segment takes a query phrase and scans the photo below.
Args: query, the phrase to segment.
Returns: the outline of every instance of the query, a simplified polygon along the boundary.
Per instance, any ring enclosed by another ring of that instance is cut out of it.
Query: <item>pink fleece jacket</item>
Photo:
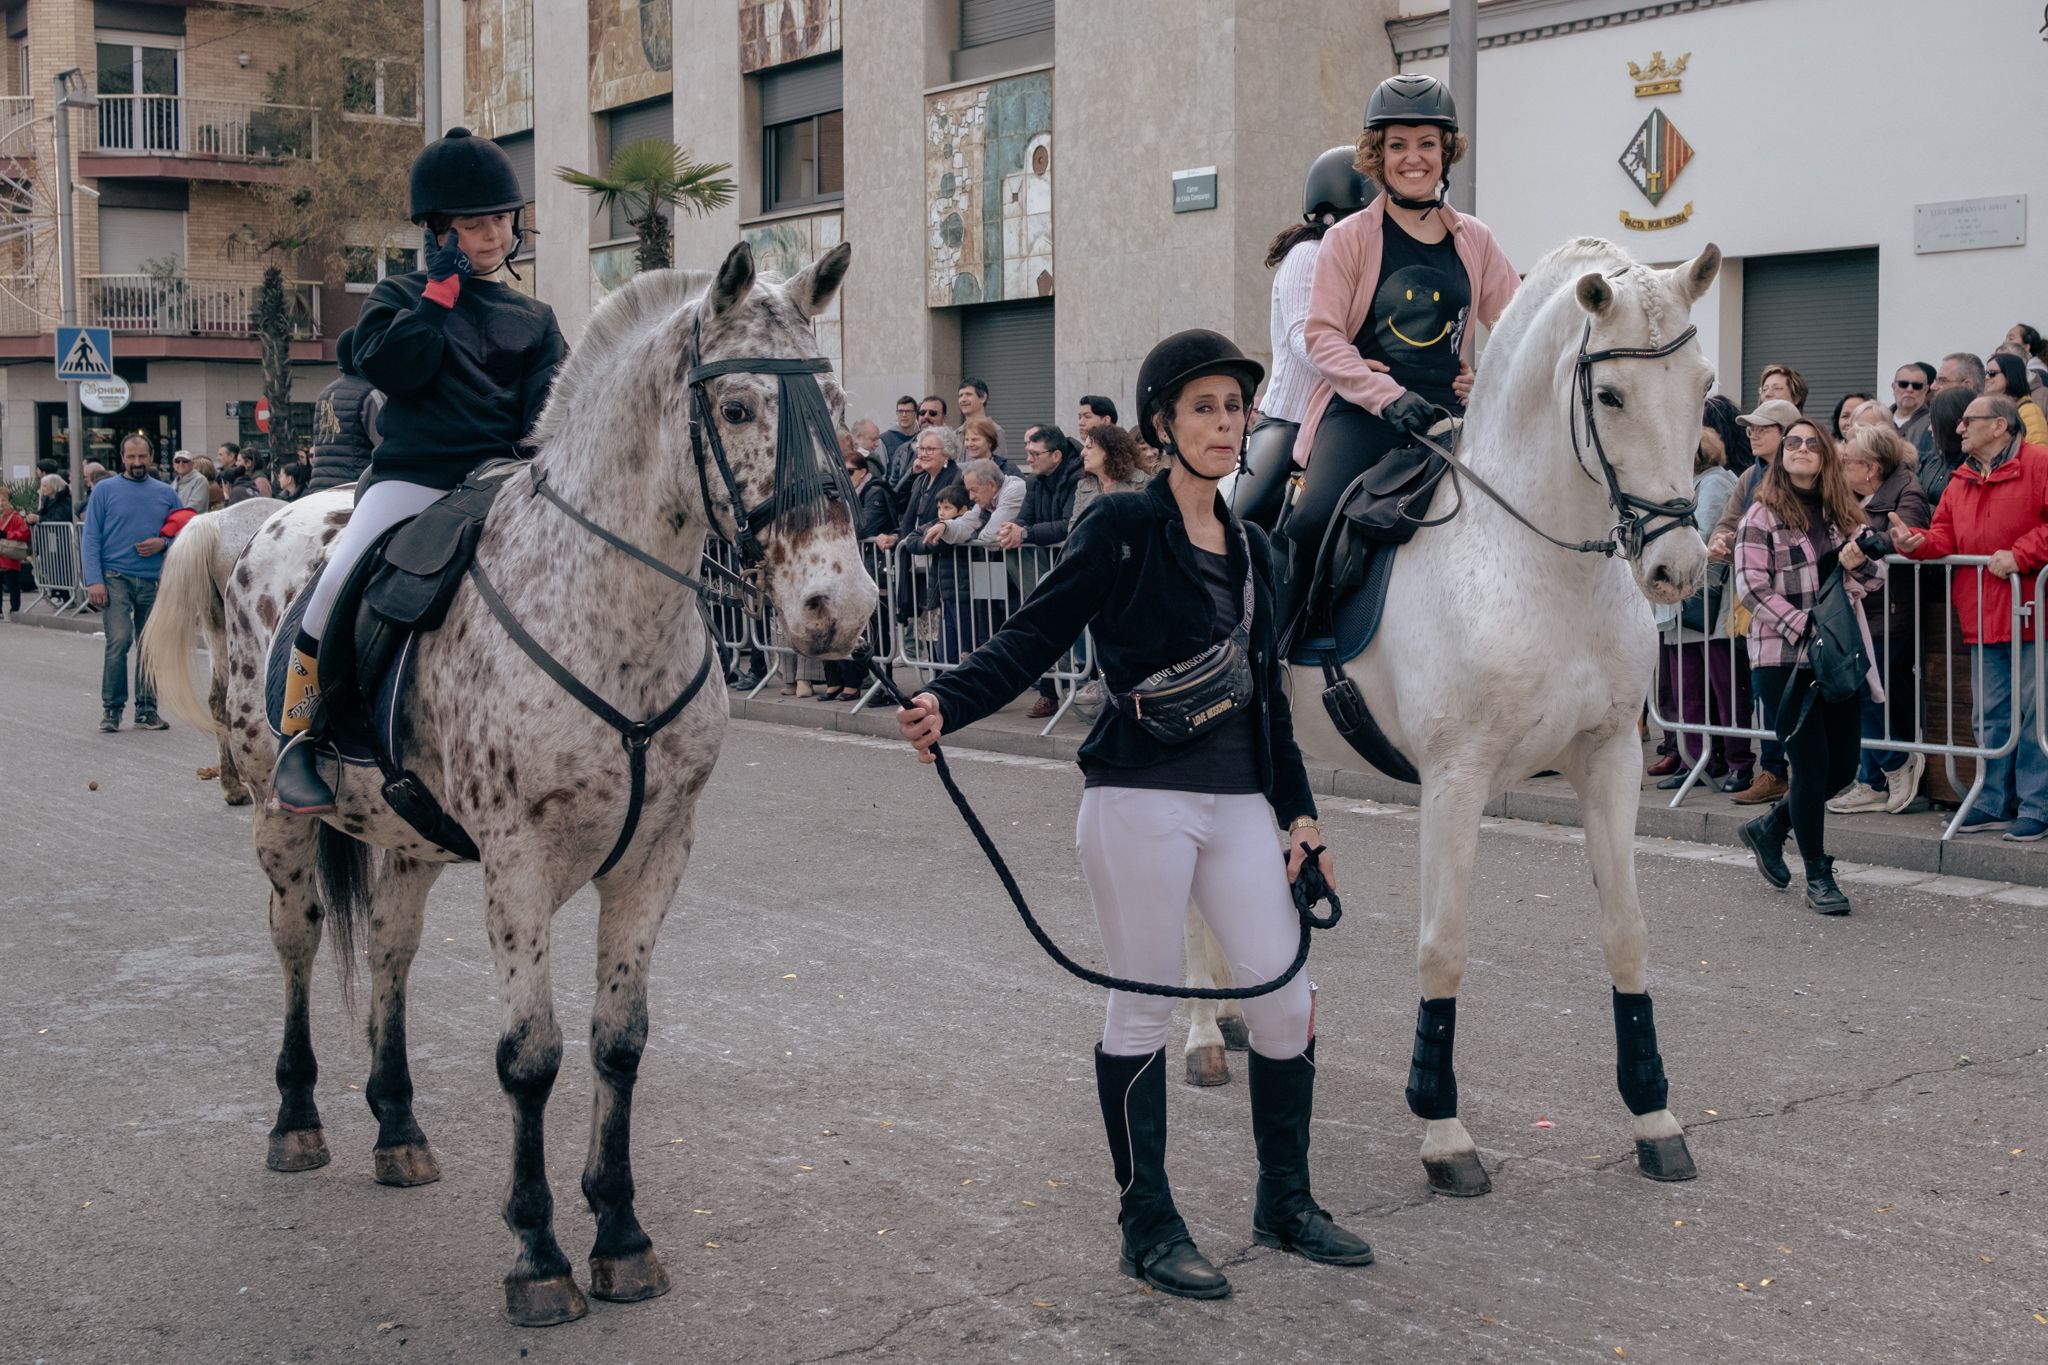
[[[1307,466],[1317,428],[1334,392],[1374,415],[1406,390],[1390,375],[1372,370],[1352,343],[1369,314],[1380,276],[1386,200],[1383,196],[1331,228],[1323,238],[1314,276],[1305,331],[1306,348],[1320,375],[1293,448],[1296,465]],[[1445,204],[1440,210],[1471,283],[1471,318],[1491,328],[1512,300],[1521,280],[1488,228],[1476,217],[1460,214]],[[1466,327],[1462,354],[1470,356],[1474,329]]]

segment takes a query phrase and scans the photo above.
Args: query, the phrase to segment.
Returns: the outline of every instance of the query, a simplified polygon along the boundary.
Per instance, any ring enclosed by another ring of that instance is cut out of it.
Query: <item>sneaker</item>
[[[1107,699],[1104,685],[1099,681],[1089,681],[1077,691],[1072,709],[1084,718],[1093,721],[1098,717],[1107,703]]]
[[[1774,802],[1787,794],[1788,786],[1786,779],[1766,770],[1759,770],[1750,785],[1732,797],[1734,804],[1752,805],[1767,804]]]
[[[2011,823],[2005,818],[1981,808],[1973,808],[1955,830],[1960,834],[1987,832],[2004,829]]]
[[[1732,770],[1712,784],[1719,791],[1725,794],[1733,794],[1743,791],[1752,784],[1752,769],[1746,768],[1737,770]]]
[[[1926,755],[1916,752],[1908,753],[1905,763],[1887,775],[1887,798],[1885,808],[1890,814],[1902,813],[1918,795],[1919,787],[1927,765]]]
[[[103,711],[103,716],[99,726],[100,732],[111,733],[119,730],[122,716],[122,710],[118,708],[108,708]]]
[[[170,729],[167,722],[154,712],[144,712],[138,711],[135,718],[135,728],[157,731],[161,731]]]
[[[2010,828],[2003,834],[2003,840],[2018,843],[2028,843],[2037,842],[2048,836],[2048,821],[2022,816],[2011,823]]]
[[[1847,814],[1885,811],[1888,805],[1888,795],[1886,791],[1853,782],[1849,789],[1826,803],[1827,811],[1837,814]]]

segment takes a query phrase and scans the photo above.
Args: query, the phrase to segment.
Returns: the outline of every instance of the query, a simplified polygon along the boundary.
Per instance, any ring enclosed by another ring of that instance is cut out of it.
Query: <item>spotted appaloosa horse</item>
[[[630,1301],[665,1293],[669,1281],[634,1213],[629,1135],[631,1093],[648,1030],[646,968],[692,847],[694,807],[718,755],[728,708],[720,669],[647,749],[645,802],[634,838],[610,872],[597,875],[628,814],[628,760],[617,733],[539,671],[466,584],[441,630],[422,638],[406,715],[406,762],[473,838],[481,854],[489,936],[505,1011],[496,1068],[514,1114],[512,1177],[503,1213],[520,1246],[505,1284],[508,1317],[524,1326],[569,1321],[587,1310],[553,1230],[553,1201],[544,1168],[543,1116],[564,1046],[552,1003],[550,936],[553,913],[588,881],[598,888],[597,980],[589,1050],[598,1082],[583,1190],[597,1218],[589,1285],[598,1297]],[[726,538],[777,491],[778,379],[733,372],[708,379],[707,408],[742,496],[739,510],[693,440],[689,372],[693,363],[819,356],[811,319],[830,304],[851,259],[844,243],[786,283],[758,279],[744,243],[717,271],[644,273],[597,308],[581,346],[561,370],[535,432],[537,458],[509,476],[483,531],[478,560],[517,620],[566,669],[631,719],[656,715],[679,696],[712,646],[696,593],[607,545],[533,490],[535,473],[584,517],[673,566],[695,567],[712,531]],[[329,1160],[315,1099],[307,988],[324,919],[334,938],[347,996],[356,935],[366,935],[371,986],[369,1103],[379,1122],[375,1178],[397,1186],[436,1180],[439,1167],[414,1114],[405,1043],[405,990],[428,892],[450,855],[426,842],[382,801],[379,782],[350,773],[325,820],[281,813],[267,800],[276,744],[264,718],[264,676],[274,629],[351,513],[346,488],[296,502],[257,528],[231,511],[195,520],[175,542],[144,646],[170,709],[203,730],[213,719],[191,681],[193,626],[204,624],[236,764],[257,795],[256,856],[271,882],[270,931],[285,974],[285,1030],[276,1073],[282,1100],[268,1155],[273,1170],[306,1171]],[[819,502],[758,524],[768,590],[800,652],[843,655],[857,639],[876,604],[843,502]],[[843,396],[829,373],[818,377],[834,423],[843,425]]]

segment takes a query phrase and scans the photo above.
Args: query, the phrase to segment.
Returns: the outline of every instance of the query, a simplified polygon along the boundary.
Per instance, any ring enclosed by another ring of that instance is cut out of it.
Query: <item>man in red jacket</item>
[[[2034,686],[2037,633],[2030,606],[2024,603],[2015,640],[2012,579],[2032,576],[2048,566],[2048,449],[2022,442],[2023,423],[2016,405],[2008,397],[1979,395],[1971,400],[1958,425],[1966,461],[1955,472],[1925,533],[1918,533],[1891,517],[1892,542],[1896,551],[1919,560],[1954,554],[1989,556],[1986,570],[1958,570],[1953,577],[1953,601],[1965,641],[1973,647],[1973,686],[1981,708],[1978,742],[1988,748],[2001,747],[2019,726],[2014,753],[1984,763],[1985,778],[1977,802],[1958,827],[1958,833],[2005,829],[2008,842],[2035,842],[2048,835],[2048,757],[2037,737],[2039,699]],[[2013,650],[2019,650],[2018,696],[2013,696]]]

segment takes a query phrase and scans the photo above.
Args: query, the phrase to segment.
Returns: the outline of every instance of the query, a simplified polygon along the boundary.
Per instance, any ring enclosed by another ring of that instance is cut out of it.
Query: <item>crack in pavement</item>
[[[893,1325],[866,1344],[846,1347],[823,1355],[807,1357],[797,1361],[793,1365],[821,1365],[826,1362],[866,1355],[881,1348],[900,1333],[944,1311],[1006,1298],[1029,1287],[1062,1277],[1062,1273],[1054,1273],[1025,1279],[1007,1287],[986,1293],[978,1293],[909,1311]]]
[[[1882,1092],[1919,1078],[2024,1062],[2048,1052],[2048,1045],[2040,1045],[2015,1056],[1980,1062],[1953,1062],[1943,1066],[1914,1070],[1888,1080],[1832,1090],[1784,1101],[1774,1110],[1753,1113],[1709,1117],[1686,1125],[1687,1133],[1717,1125],[1788,1116],[1811,1104],[1834,1098],[1854,1096],[1858,1102],[1867,1101]]]

